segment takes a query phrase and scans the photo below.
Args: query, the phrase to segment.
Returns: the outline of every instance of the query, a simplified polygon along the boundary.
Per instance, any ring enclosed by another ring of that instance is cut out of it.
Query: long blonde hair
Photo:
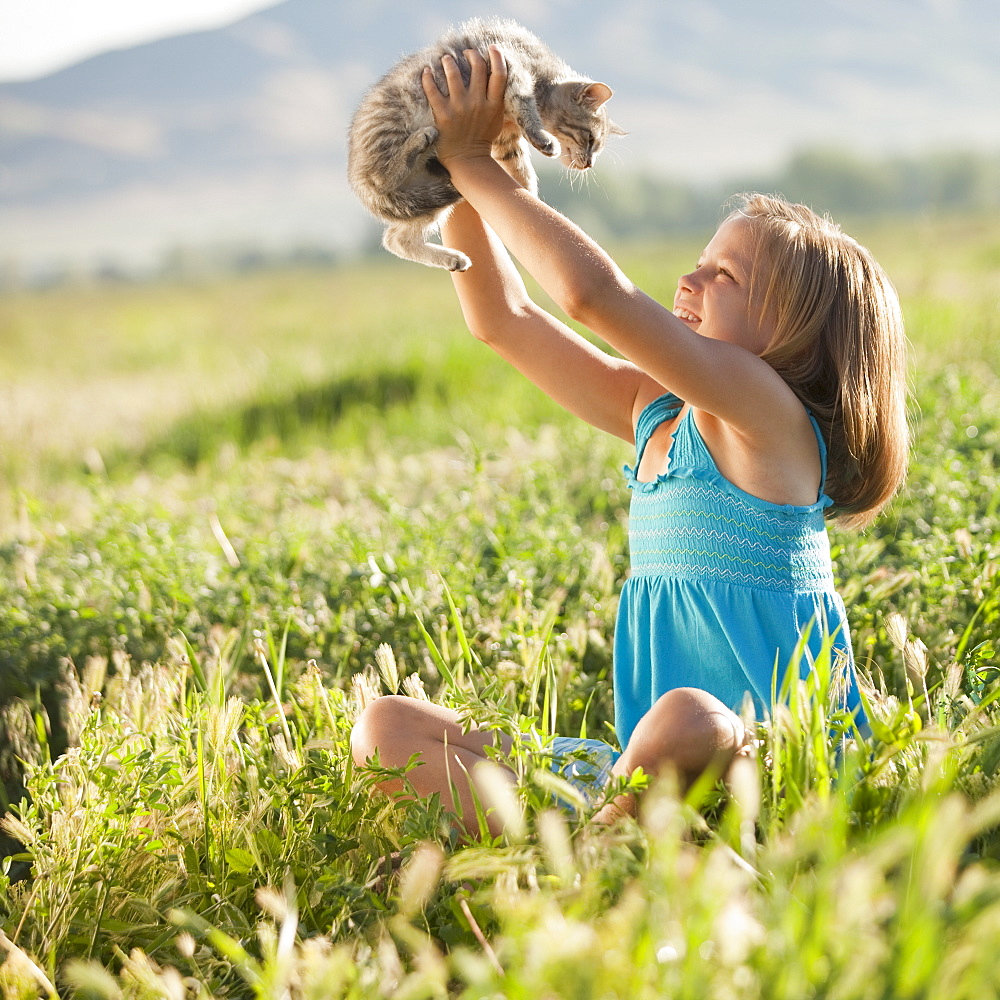
[[[906,342],[898,296],[885,273],[869,252],[832,222],[804,206],[761,194],[744,195],[732,216],[750,219],[755,249],[751,293],[773,326],[773,336],[761,356],[780,374],[818,421],[828,447],[826,491],[834,502],[828,513],[850,527],[868,526],[900,487],[905,474],[910,443],[906,417]]]

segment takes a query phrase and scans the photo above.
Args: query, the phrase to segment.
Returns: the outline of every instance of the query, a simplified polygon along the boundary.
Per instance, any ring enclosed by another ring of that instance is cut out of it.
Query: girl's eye
[[[735,281],[733,274],[728,270],[724,268],[719,268],[719,273],[728,278]]]

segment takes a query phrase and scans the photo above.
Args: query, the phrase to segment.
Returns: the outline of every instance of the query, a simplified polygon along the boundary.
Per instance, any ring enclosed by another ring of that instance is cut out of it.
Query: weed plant
[[[829,706],[832,665],[822,653],[804,682],[793,663],[773,715],[757,721],[757,760],[735,773],[728,789],[706,784],[681,799],[664,783],[644,792],[643,823],[602,830],[555,803],[573,794],[538,763],[551,733],[611,738],[610,637],[625,560],[625,447],[573,423],[463,334],[446,285],[401,264],[180,286],[62,290],[0,299],[5,344],[0,515],[0,751],[7,849],[0,876],[0,987],[5,997],[536,997],[982,998],[1000,989],[992,948],[1000,929],[1000,693],[995,652],[998,614],[998,248],[989,225],[924,220],[864,234],[899,285],[914,347],[915,452],[908,487],[870,533],[830,533],[872,724],[863,735]],[[504,812],[507,835],[459,837],[437,800],[392,801],[373,790],[383,771],[353,767],[347,739],[353,718],[372,697],[390,691],[431,698],[517,737],[518,792],[481,804]],[[629,269],[658,296],[694,247],[638,251]]]

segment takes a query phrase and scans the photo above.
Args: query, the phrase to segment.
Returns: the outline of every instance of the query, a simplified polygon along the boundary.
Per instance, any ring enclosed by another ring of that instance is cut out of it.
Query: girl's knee
[[[397,695],[387,695],[375,699],[364,708],[351,730],[350,741],[352,756],[357,765],[365,765],[377,752],[383,758],[385,747],[407,729],[407,719],[412,715],[412,699]],[[382,760],[382,764],[389,764],[387,760]]]
[[[746,730],[740,718],[713,695],[697,688],[677,688],[661,696],[637,725],[626,752],[628,770],[642,765],[644,771],[652,774],[674,770],[685,785],[712,767],[718,767],[721,773],[746,741]]]

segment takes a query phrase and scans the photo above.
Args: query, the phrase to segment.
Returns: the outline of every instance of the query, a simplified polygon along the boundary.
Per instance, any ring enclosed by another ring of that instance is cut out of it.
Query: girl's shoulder
[[[782,505],[807,506],[816,502],[823,489],[825,475],[823,443],[815,423],[804,406],[799,406],[798,411],[792,410],[791,418],[775,422],[774,434],[767,436],[750,438],[735,427],[704,410],[691,408],[689,418],[719,471],[724,478],[744,492],[767,502]]]

